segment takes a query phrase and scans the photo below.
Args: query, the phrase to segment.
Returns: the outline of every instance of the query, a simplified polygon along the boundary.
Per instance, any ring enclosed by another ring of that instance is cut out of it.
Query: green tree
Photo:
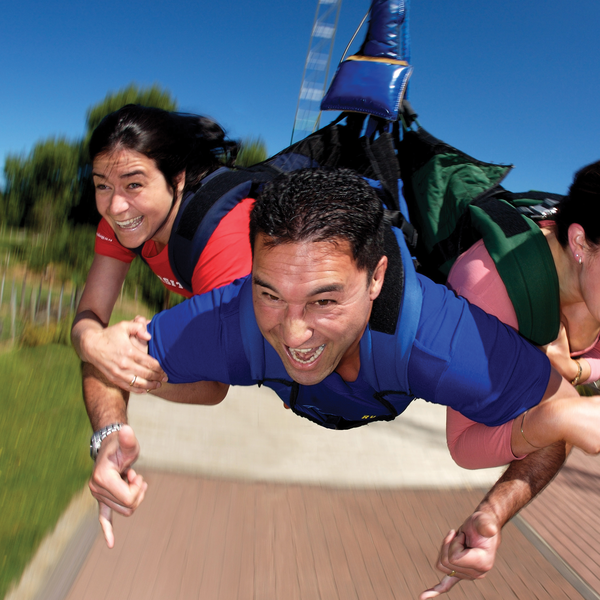
[[[79,144],[70,142],[64,138],[50,138],[36,144],[28,157],[11,155],[6,158],[4,173],[6,181],[5,204],[7,224],[20,227],[25,226],[42,233],[47,237],[66,220],[78,196],[78,180]]]
[[[25,213],[25,204],[22,200],[23,178],[25,157],[8,154],[5,160],[4,171],[6,186],[3,201],[3,216],[6,220],[5,223],[10,226],[18,226],[22,223]]]
[[[262,137],[253,138],[252,137],[243,139],[240,144],[241,148],[235,162],[236,166],[241,167],[248,167],[263,161],[267,158],[267,149],[266,144]]]
[[[69,280],[79,287],[84,284],[93,259],[94,252],[95,228],[88,225],[79,225],[74,227],[65,222],[48,239],[38,235],[33,238],[26,255],[28,268],[41,273],[50,263],[57,267],[56,276],[61,280]]]
[[[149,87],[142,88],[133,83],[116,92],[111,92],[100,102],[88,109],[86,119],[86,132],[84,138],[86,146],[93,131],[104,117],[109,114],[128,104],[138,104],[163,109],[169,111],[177,110],[177,102],[168,90],[162,88],[156,84]]]
[[[6,211],[5,196],[2,190],[0,190],[0,226],[7,223],[6,222]]]

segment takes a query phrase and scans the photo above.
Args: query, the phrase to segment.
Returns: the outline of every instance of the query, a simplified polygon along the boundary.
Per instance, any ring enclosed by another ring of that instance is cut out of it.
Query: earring
[[[582,257],[578,255],[577,256],[579,265],[582,265]]]

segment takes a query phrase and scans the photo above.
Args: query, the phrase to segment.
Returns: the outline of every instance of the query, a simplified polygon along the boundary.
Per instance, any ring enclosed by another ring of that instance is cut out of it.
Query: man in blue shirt
[[[348,171],[307,171],[286,174],[266,188],[251,215],[251,239],[254,256],[252,276],[193,299],[155,317],[148,329],[150,333],[149,353],[158,360],[170,379],[157,395],[178,401],[208,404],[218,402],[225,396],[229,384],[245,385],[262,384],[272,387],[293,411],[326,427],[342,429],[398,416],[415,396],[453,407],[476,421],[495,426],[522,414],[519,427],[513,427],[513,450],[518,456],[564,439],[590,452],[598,452],[600,415],[551,369],[546,357],[503,324],[415,273],[401,235],[387,227],[379,198],[363,180]],[[547,482],[564,457],[564,447],[543,451],[534,477],[530,461],[511,468],[457,533],[446,540],[438,567],[448,575],[438,590],[444,591],[459,578],[481,577],[492,566],[501,526]],[[126,419],[124,402],[89,372],[85,378],[87,405],[100,452],[90,487],[101,504],[101,520],[109,546],[113,543],[109,508],[130,515],[143,498],[145,483],[130,469],[124,482],[119,479],[138,452],[131,429],[111,435]],[[485,548],[485,563],[464,548]]]

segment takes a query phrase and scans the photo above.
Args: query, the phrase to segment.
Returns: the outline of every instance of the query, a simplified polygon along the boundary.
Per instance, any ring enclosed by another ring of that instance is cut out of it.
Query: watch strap
[[[93,433],[90,440],[90,454],[91,458],[95,461],[100,450],[103,440],[110,434],[120,430],[124,423],[113,423]]]

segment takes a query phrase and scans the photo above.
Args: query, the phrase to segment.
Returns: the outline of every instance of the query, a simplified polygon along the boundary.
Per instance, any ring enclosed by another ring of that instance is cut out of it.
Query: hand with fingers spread
[[[81,336],[80,341],[81,355],[84,361],[93,364],[112,383],[129,392],[138,393],[159,388],[162,382],[167,382],[167,377],[157,361],[148,355],[141,345],[134,343],[134,339],[144,344],[151,338],[145,327],[149,320],[139,316],[132,321],[124,321],[106,328],[95,328],[89,327]]]
[[[99,501],[99,519],[108,548],[114,547],[114,536],[112,524],[112,510],[126,516],[132,515],[144,498],[147,487],[147,483],[131,467],[139,455],[139,445],[132,428],[124,424],[121,429],[109,435],[103,440],[89,484],[92,495]]]
[[[435,586],[425,591],[419,596],[419,600],[428,600],[447,592],[462,579],[482,579],[493,566],[497,549],[501,540],[501,527],[494,515],[488,512],[479,511],[472,514],[465,522],[458,531],[451,530],[445,538],[439,555],[436,567],[445,574],[441,581]]]

